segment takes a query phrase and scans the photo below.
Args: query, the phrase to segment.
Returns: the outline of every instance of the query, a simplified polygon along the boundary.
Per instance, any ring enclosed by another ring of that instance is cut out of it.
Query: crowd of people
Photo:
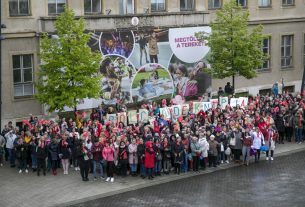
[[[277,95],[249,97],[248,105],[242,108],[240,106],[232,107],[228,106],[223,110],[220,105],[205,111],[201,110],[198,114],[192,113],[192,102],[189,103],[190,110],[187,116],[181,117],[172,116],[171,119],[165,119],[159,112],[161,106],[154,102],[143,104],[142,108],[148,109],[151,116],[156,119],[152,122],[127,125],[121,122],[117,123],[109,122],[106,118],[107,113],[118,112],[122,110],[126,111],[125,107],[101,107],[93,110],[88,119],[76,112],[76,120],[63,118],[59,121],[49,120],[40,120],[36,117],[32,117],[28,120],[24,120],[22,126],[14,128],[11,121],[3,129],[0,139],[0,165],[9,164],[13,169],[17,163],[19,173],[29,173],[30,169],[38,175],[45,175],[49,172],[56,176],[59,171],[66,175],[72,170],[79,171],[83,181],[88,181],[91,172],[94,180],[101,178],[108,182],[114,182],[114,175],[124,177],[128,175],[152,179],[156,176],[167,175],[173,173],[179,174],[194,171],[204,170],[208,167],[216,167],[224,163],[235,162],[247,166],[254,156],[254,162],[258,162],[261,158],[261,151],[265,152],[265,159],[273,161],[276,145],[294,141],[299,144],[303,143],[305,125],[304,116],[305,101],[300,94],[295,96],[287,93]]]

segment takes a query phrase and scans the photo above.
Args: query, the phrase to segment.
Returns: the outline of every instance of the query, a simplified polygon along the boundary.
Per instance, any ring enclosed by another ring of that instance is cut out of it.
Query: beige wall
[[[16,39],[7,39],[2,42],[2,48],[5,48],[4,52],[2,52],[2,118],[6,120],[14,118],[20,118],[27,117],[30,113],[34,114],[39,115],[43,113],[41,105],[37,101],[32,98],[22,99],[15,99],[14,96],[13,73],[12,66],[12,55],[25,54],[33,54],[34,60],[34,69],[37,73],[39,64],[38,63],[37,50],[38,52],[38,45],[37,38],[20,38]]]

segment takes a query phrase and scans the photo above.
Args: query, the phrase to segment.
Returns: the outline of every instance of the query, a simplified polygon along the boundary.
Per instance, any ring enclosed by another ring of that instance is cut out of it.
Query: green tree
[[[212,33],[210,35],[204,32],[199,32],[195,34],[199,41],[204,41],[211,49],[208,59],[211,66],[211,70],[207,71],[215,78],[221,79],[232,76],[232,86],[235,87],[235,76],[240,75],[248,79],[256,77],[256,69],[260,67],[268,57],[264,53],[262,50],[263,39],[268,37],[262,34],[263,26],[261,25],[249,28],[248,26],[249,16],[249,11],[244,9],[239,5],[237,5],[236,0],[231,0],[226,3],[222,9],[216,12],[216,19],[211,24]]]
[[[76,20],[74,12],[71,9],[65,8],[65,10],[57,19],[55,23],[56,32],[59,38],[50,38],[47,34],[43,34],[40,44],[41,69],[38,73],[38,79],[36,83],[36,86],[38,90],[36,97],[40,102],[48,106],[50,112],[57,110],[62,111],[65,106],[76,109],[78,103],[85,98],[98,98],[100,91],[100,84],[101,76],[98,71],[102,57],[100,53],[93,53],[87,44],[91,34],[85,32],[85,22],[83,18]]]

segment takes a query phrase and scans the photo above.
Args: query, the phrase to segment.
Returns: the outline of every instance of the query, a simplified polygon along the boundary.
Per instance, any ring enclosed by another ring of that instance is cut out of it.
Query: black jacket
[[[62,139],[59,144],[59,154],[63,154],[62,155],[61,159],[70,159],[71,154],[71,150],[69,145],[63,145],[62,143]]]
[[[173,153],[174,151],[175,157],[175,162],[181,162],[183,161],[184,149],[184,148],[183,144],[179,144],[179,145],[176,143],[175,142]]]
[[[37,159],[46,159],[47,157],[47,152],[48,154],[47,147],[46,146],[42,148],[43,147],[37,146],[36,147],[36,151]]]
[[[18,144],[16,147],[16,154],[18,159],[23,160],[27,160],[28,156],[28,146],[25,144]]]
[[[145,153],[145,145],[143,144],[139,144],[137,147],[137,152],[138,158],[142,164],[143,162],[144,164],[144,158],[143,160]]]
[[[279,132],[283,132],[285,131],[284,120],[283,116],[281,116],[277,115],[274,121],[275,121],[275,125],[277,129]]]

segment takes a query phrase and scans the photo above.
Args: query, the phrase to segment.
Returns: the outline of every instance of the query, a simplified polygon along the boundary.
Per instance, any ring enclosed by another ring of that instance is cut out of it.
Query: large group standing
[[[45,175],[50,172],[55,176],[60,172],[67,176],[71,170],[79,171],[83,181],[88,181],[92,173],[92,179],[96,180],[100,178],[108,182],[114,182],[114,176],[140,176],[144,178],[152,179],[156,176],[167,175],[173,173],[180,174],[189,171],[199,172],[209,167],[216,167],[224,163],[233,162],[247,166],[254,156],[254,163],[259,161],[264,150],[265,159],[273,161],[276,145],[294,141],[299,144],[303,143],[305,126],[304,115],[305,101],[301,95],[294,96],[287,93],[279,95],[249,97],[249,103],[244,108],[227,106],[224,110],[219,106],[194,114],[190,102],[190,111],[186,117],[173,117],[166,119],[159,113],[160,105],[154,102],[143,104],[141,108],[146,108],[155,119],[153,122],[126,125],[122,123],[107,122],[106,117],[107,113],[126,111],[126,106],[109,107],[93,109],[88,120],[76,114],[76,120],[63,118],[59,121],[47,120],[39,120],[36,116],[24,121],[21,127],[13,127],[12,122],[8,123],[3,130],[0,139],[0,165],[8,164],[13,168],[17,165],[19,173],[29,173],[29,170],[36,172],[38,176]]]

